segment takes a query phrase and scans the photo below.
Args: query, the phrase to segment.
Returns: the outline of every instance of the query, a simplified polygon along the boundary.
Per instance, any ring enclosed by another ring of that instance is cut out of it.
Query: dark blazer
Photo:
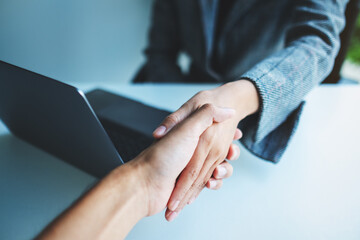
[[[145,52],[147,61],[134,82],[208,82],[219,83],[237,80],[243,78],[252,81],[256,86],[260,96],[261,104],[260,112],[242,121],[241,126],[244,133],[242,143],[255,154],[265,159],[276,162],[280,159],[297,124],[305,95],[318,84],[324,80],[331,70],[340,45],[339,36],[345,24],[344,15],[347,0],[235,0],[234,5],[224,21],[224,26],[220,31],[216,31],[216,2],[221,0],[156,0],[154,6],[148,46]],[[177,63],[178,54],[184,52],[191,58],[191,67],[189,73],[182,72]]]

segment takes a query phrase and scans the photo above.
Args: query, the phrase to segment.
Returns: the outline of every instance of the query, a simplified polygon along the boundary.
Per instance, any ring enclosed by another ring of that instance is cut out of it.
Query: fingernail
[[[169,223],[170,222],[174,220],[177,216],[178,215],[177,212],[171,212],[168,218]]]
[[[217,176],[218,178],[222,178],[225,177],[226,173],[227,175],[227,171],[225,167],[221,166],[219,166],[217,170],[218,170],[217,173],[218,173]],[[211,186],[211,182],[215,182],[216,181],[211,181],[210,184]]]
[[[155,135],[160,136],[164,134],[166,130],[166,127],[162,125],[160,126],[156,129],[154,130],[153,135]]]
[[[237,148],[235,148],[235,155],[234,159],[235,161],[238,157],[239,159],[240,154],[240,150]]]
[[[169,204],[169,208],[171,211],[175,211],[179,205],[180,201],[176,201],[174,202],[174,201]]]
[[[237,159],[238,155],[238,149],[236,148],[233,149],[234,152],[230,160],[234,160]]]
[[[211,189],[215,188],[217,184],[216,180],[211,180],[209,181],[210,183],[210,189]]]
[[[197,198],[193,197],[189,200],[188,205],[192,204],[195,200]]]

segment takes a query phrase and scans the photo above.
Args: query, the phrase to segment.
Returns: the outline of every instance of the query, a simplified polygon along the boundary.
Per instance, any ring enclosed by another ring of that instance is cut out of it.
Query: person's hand
[[[239,121],[251,114],[257,111],[259,103],[257,92],[254,85],[250,82],[245,80],[229,83],[215,89],[208,91],[203,91],[197,94],[187,102],[178,110],[167,117],[159,127],[154,132],[154,137],[159,139],[166,135],[170,130],[189,116],[200,107],[208,103],[223,107],[229,107],[236,110],[235,117],[223,123],[215,124],[206,130],[202,135],[200,139],[196,150],[192,158],[180,176],[173,191],[167,206],[166,218],[170,221],[182,210],[185,205],[193,202],[204,187],[205,186],[212,189],[218,189],[223,183],[217,179],[228,177],[232,174],[232,167],[227,163],[223,162],[226,157],[230,158],[237,158],[240,152],[238,148],[231,144],[232,140],[240,138],[242,133],[237,130]]]
[[[200,137],[204,131],[213,125],[222,122],[230,121],[235,114],[234,109],[216,107],[210,104],[206,104],[195,111],[184,121],[171,130],[167,135],[142,152],[139,156],[129,163],[134,166],[138,166],[140,179],[143,183],[144,189],[146,189],[148,198],[147,200],[148,206],[147,215],[150,216],[164,209],[174,188],[176,180],[191,159],[198,144]]]
[[[233,161],[238,159],[240,155],[240,150],[237,144],[232,143],[234,144],[231,144],[227,154],[226,158],[223,162],[216,166],[215,171],[214,169],[213,174],[211,177],[207,182],[205,186],[209,189],[213,190],[217,190],[221,188],[223,184],[223,179],[225,179],[231,177],[233,172],[233,168],[231,164],[227,161]],[[240,129],[236,129],[235,135],[233,140],[238,140],[242,137],[242,133]],[[191,204],[194,199],[191,199],[187,204]]]
[[[123,239],[138,221],[144,217],[156,214],[165,208],[175,184],[177,178],[193,155],[200,137],[204,131],[214,124],[227,121],[235,115],[235,111],[231,109],[219,108],[212,105],[206,104],[192,114],[184,121],[171,130],[166,136],[145,150],[133,160],[114,169],[88,192],[44,229],[36,239],[90,239],[94,238],[109,239]]]

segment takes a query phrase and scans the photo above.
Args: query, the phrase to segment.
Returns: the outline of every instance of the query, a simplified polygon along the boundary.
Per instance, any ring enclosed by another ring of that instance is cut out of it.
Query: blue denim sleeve
[[[251,152],[264,159],[274,162],[278,162],[283,153],[296,126],[303,106],[303,98],[330,73],[340,46],[339,36],[345,24],[345,10],[348,0],[333,0],[329,1],[319,0],[297,0],[292,24],[287,32],[285,48],[262,61],[243,75],[242,78],[250,80],[256,85],[261,101],[261,108],[259,114],[242,123],[244,135],[242,142]]]

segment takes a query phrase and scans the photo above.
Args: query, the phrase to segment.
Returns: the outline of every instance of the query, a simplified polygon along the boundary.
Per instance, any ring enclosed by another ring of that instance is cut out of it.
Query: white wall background
[[[143,53],[146,42],[152,4],[153,0],[0,0],[0,59],[47,76],[69,83],[80,82],[115,82],[124,83],[129,82],[144,60]]]

